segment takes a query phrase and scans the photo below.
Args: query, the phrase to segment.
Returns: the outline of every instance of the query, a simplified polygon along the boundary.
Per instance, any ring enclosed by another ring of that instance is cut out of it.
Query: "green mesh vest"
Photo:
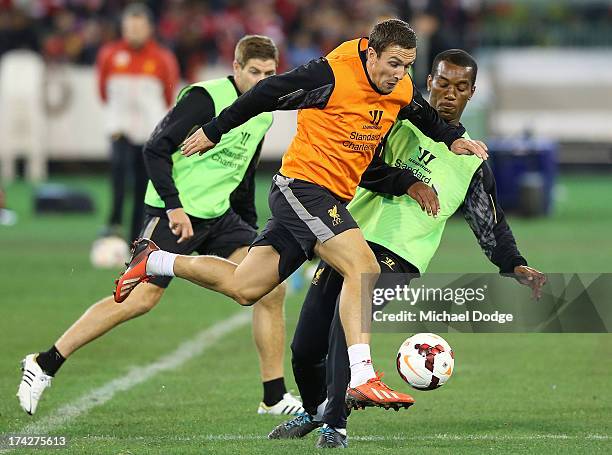
[[[179,197],[185,212],[194,217],[209,219],[223,215],[230,207],[229,197],[232,192],[241,182],[259,143],[271,126],[273,119],[272,114],[266,112],[256,116],[222,136],[221,141],[212,149],[202,155],[196,154],[190,157],[183,157],[178,150],[172,155],[173,166],[172,176],[179,193]],[[237,98],[236,89],[228,77],[194,84],[184,88],[177,97],[177,102],[194,87],[203,87],[210,95],[214,103],[216,116]],[[153,207],[164,208],[164,203],[155,189],[151,181],[149,181],[145,198],[145,203]]]
[[[358,188],[356,195],[348,207],[367,240],[381,245],[396,253],[418,268],[420,272],[424,272],[439,245],[446,221],[462,204],[473,175],[482,162],[477,156],[459,156],[452,153],[444,143],[435,142],[420,131],[408,119],[396,123],[390,132],[385,149],[385,161],[392,166],[410,170],[414,175],[437,191],[440,203],[440,213],[436,219],[422,211],[418,203],[407,195],[397,197],[385,195]]]

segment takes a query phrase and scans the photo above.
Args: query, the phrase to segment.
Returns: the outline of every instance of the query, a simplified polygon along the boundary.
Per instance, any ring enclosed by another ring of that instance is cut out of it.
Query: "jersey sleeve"
[[[359,186],[374,192],[383,193],[398,196],[403,196],[411,185],[419,181],[411,171],[398,168],[391,166],[383,160],[384,146],[379,146],[373,157],[372,161],[362,175]]]
[[[334,76],[330,66],[325,58],[319,58],[285,73],[269,77],[261,81],[226,108],[218,116],[202,126],[203,131],[212,142],[218,143],[222,135],[247,121],[251,118],[263,112],[270,112],[276,110],[290,110],[310,108],[323,108],[327,104],[334,87]]]
[[[487,163],[483,162],[474,175],[470,184],[461,209],[467,222],[474,233],[480,246],[489,260],[499,268],[500,273],[513,273],[515,267],[521,265],[527,265],[527,262],[518,250],[514,236],[505,218],[504,212],[497,202],[496,186],[493,174]]]
[[[178,190],[172,177],[172,169],[173,165],[172,156],[186,137],[204,122],[212,118],[215,113],[215,107],[212,99],[206,90],[200,87],[194,87],[184,96],[177,103],[158,124],[143,149],[145,165],[149,176],[157,192],[164,202],[166,209],[181,207]]]

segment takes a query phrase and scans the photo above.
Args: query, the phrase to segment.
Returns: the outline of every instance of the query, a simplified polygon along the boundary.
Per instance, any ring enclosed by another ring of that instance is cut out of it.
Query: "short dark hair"
[[[437,69],[440,62],[444,61],[466,68],[473,68],[472,77],[472,85],[475,84],[478,67],[474,58],[467,52],[461,49],[448,49],[436,55],[433,61],[431,71],[432,77]]]
[[[273,59],[278,64],[279,59],[279,52],[273,40],[267,36],[257,35],[246,35],[238,41],[235,50],[235,60],[243,67],[249,59],[255,58],[264,60]]]
[[[396,45],[406,49],[412,49],[416,48],[417,42],[416,35],[413,29],[405,22],[399,19],[389,19],[378,23],[374,26],[370,34],[368,46],[375,50],[376,54],[379,55],[388,47],[392,45]]]

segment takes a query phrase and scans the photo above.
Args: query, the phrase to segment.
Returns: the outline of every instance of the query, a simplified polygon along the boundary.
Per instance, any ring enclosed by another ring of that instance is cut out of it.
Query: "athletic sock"
[[[147,258],[146,271],[147,275],[158,276],[175,276],[173,269],[175,259],[179,255],[165,251],[158,250],[150,253],[148,259]]]
[[[376,375],[372,365],[370,350],[370,346],[367,344],[355,344],[348,347],[348,351],[351,374],[350,387],[356,387],[365,383],[370,379],[376,377]]]
[[[269,407],[274,405],[283,399],[284,394],[287,393],[286,387],[284,381],[284,376],[273,380],[263,382],[264,395],[263,400],[264,404]]]
[[[328,399],[324,399],[326,400],[319,405],[318,405],[316,414],[312,415],[313,420],[318,421],[322,421],[325,411],[326,406],[328,402]]]
[[[340,428],[331,426],[327,424],[324,424],[323,428],[330,428],[339,433],[343,435],[343,436],[347,436],[347,432],[346,428]]]
[[[35,360],[41,368],[47,375],[54,376],[66,359],[61,355],[55,346],[52,346],[48,351],[39,353]]]

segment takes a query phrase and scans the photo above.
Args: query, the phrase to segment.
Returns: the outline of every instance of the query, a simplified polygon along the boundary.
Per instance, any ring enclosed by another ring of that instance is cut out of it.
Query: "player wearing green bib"
[[[164,192],[164,200],[159,194],[153,181],[149,181],[145,197],[145,204],[151,207],[167,210],[182,207],[184,211],[193,217],[204,219],[212,219],[224,215],[230,208],[230,195],[241,183],[255,156],[259,154],[264,136],[271,126],[273,119],[271,113],[262,113],[225,135],[216,147],[210,152],[210,156],[199,156],[194,160],[188,160],[175,149],[172,155],[172,177],[178,193],[170,195],[163,182],[160,191]],[[218,115],[224,108],[232,104],[240,94],[234,78],[229,77],[201,82],[185,87],[177,96],[178,103],[195,89],[203,89],[211,99],[214,106],[214,115]],[[155,162],[149,159],[149,166]]]
[[[432,141],[407,120],[396,122],[388,136],[384,148],[384,160],[392,166],[408,170],[421,180],[421,184],[431,186],[438,194],[440,210],[432,216],[425,213],[418,201],[410,198],[387,196],[360,187],[348,207],[378,260],[383,274],[418,274],[424,272],[439,245],[447,219],[458,210],[462,210],[480,245],[487,256],[503,273],[515,273],[522,277],[523,283],[531,286],[537,298],[545,279],[543,274],[527,266],[527,262],[520,254],[501,208],[497,206],[493,175],[487,164],[477,157],[454,155],[444,144]],[[342,276],[322,262],[318,267],[303,306],[292,344],[294,375],[306,410],[303,414],[275,428],[269,438],[301,437],[319,426],[326,428],[317,442],[317,447],[346,447],[347,404],[346,393],[350,375],[345,339],[336,304],[342,284]],[[430,103],[447,122],[457,124],[468,101],[474,93],[477,65],[469,54],[461,50],[451,50],[440,53],[435,59],[427,82],[430,93]],[[401,285],[406,283],[403,275]]]
[[[486,166],[479,157],[471,156],[461,157],[450,152],[444,144],[435,142],[425,136],[409,121],[396,122],[390,133],[385,148],[385,159],[390,165],[409,170],[423,182],[435,189],[440,201],[440,210],[435,217],[425,216],[419,204],[414,200],[408,201],[401,197],[385,196],[360,188],[349,205],[350,212],[357,219],[366,239],[393,251],[412,264],[421,272],[425,271],[440,242],[447,219],[461,207],[473,176],[481,165]]]
[[[263,112],[225,135],[215,148],[205,155],[187,159],[178,152],[178,147],[191,132],[214,117],[262,79],[275,74],[278,61],[278,52],[272,40],[261,36],[246,36],[236,46],[233,76],[193,84],[180,91],[175,105],[160,122],[144,147],[144,158],[150,180],[145,196],[146,214],[142,237],[149,238],[172,253],[188,255],[194,252],[217,255],[238,263],[246,256],[248,247],[257,235],[254,199],[254,171],[265,135],[272,124],[272,114]],[[171,278],[157,276],[139,288],[119,305],[109,296],[93,305],[48,351],[29,355],[24,360],[24,374],[18,393],[21,406],[27,413],[34,414],[41,395],[66,358],[76,350],[125,321],[146,313],[158,303]],[[284,289],[280,286],[255,304],[253,315],[253,332],[259,355],[264,394],[258,414],[293,414],[302,410],[301,403],[286,390],[283,377],[284,341],[285,337],[283,311]]]

